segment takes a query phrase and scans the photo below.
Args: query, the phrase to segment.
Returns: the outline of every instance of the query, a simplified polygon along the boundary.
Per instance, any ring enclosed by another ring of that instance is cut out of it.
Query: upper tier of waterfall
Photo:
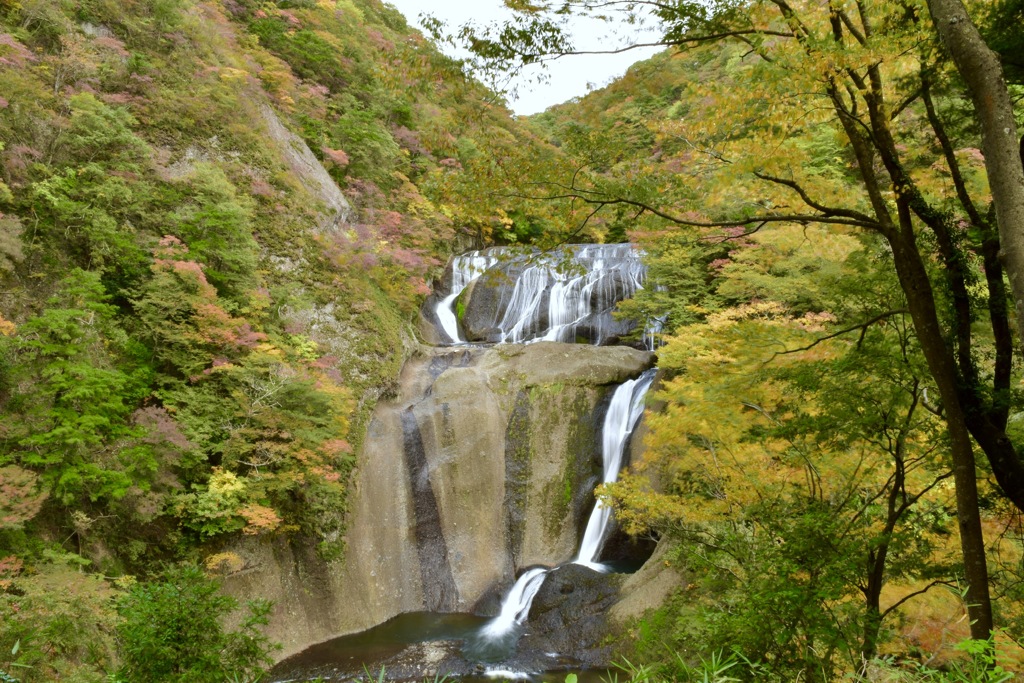
[[[646,271],[641,259],[642,253],[631,244],[608,244],[604,245],[570,245],[546,252],[499,247],[468,253],[453,259],[444,279],[446,290],[440,293],[432,305],[432,312],[447,343],[484,342],[520,343],[540,340],[570,342],[580,341],[599,345],[614,344],[636,327],[636,322],[613,318],[612,313],[619,302],[632,296],[643,287]],[[653,348],[653,328],[658,321],[645,325],[643,345]]]

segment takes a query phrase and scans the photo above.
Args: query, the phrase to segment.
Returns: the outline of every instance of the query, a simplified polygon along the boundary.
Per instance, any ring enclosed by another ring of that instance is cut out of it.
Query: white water
[[[540,340],[574,342],[578,326],[588,321],[599,325],[594,342],[601,345],[613,331],[601,328],[606,318],[595,314],[612,310],[619,301],[632,297],[643,286],[646,270],[641,260],[642,253],[629,244],[567,246],[558,252],[532,255],[528,264],[520,270],[512,287],[511,296],[494,322],[500,333],[500,342],[519,343]],[[469,283],[497,264],[500,259],[523,261],[527,258],[505,248],[498,247],[469,253],[452,260],[452,291],[437,305],[436,313],[443,331],[453,343],[466,343],[459,333],[457,318],[453,308],[455,301]],[[653,351],[653,333],[660,330],[648,324],[645,329],[645,343]],[[562,267],[568,260],[576,267]]]
[[[617,481],[621,468],[626,444],[644,409],[644,398],[654,378],[655,370],[650,369],[634,380],[629,380],[618,387],[613,396],[602,426],[603,484]],[[525,572],[516,582],[502,603],[499,615],[485,625],[481,631],[482,638],[495,642],[507,639],[526,622],[533,600],[551,569],[533,568]],[[573,562],[601,571],[608,571],[606,566],[596,562],[611,521],[611,509],[598,500],[590,516],[579,552]]]
[[[453,307],[456,299],[468,285],[471,281],[479,277],[497,263],[497,256],[479,251],[475,251],[456,257],[452,262],[452,284],[450,293],[436,306],[436,313],[442,329],[452,343],[463,343],[458,330],[457,318]]]
[[[603,483],[612,483],[617,481],[620,473],[626,444],[644,410],[644,398],[653,380],[655,370],[649,370],[636,379],[627,381],[616,390],[605,418],[602,430]],[[606,570],[605,566],[596,562],[607,534],[611,520],[611,509],[599,497],[590,516],[578,554],[574,562],[602,571]]]
[[[480,633],[485,637],[492,640],[499,639],[512,631],[516,626],[525,622],[534,597],[539,590],[549,570],[542,568],[533,568],[528,570],[519,578],[503,601],[499,615],[485,625]]]

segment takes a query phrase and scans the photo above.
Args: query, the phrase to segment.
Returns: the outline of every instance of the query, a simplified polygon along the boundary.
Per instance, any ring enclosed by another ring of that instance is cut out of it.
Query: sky
[[[625,73],[628,67],[635,62],[650,57],[658,50],[652,48],[638,48],[618,55],[569,55],[550,62],[547,71],[548,83],[533,83],[540,71],[539,67],[526,72],[514,84],[517,90],[515,98],[509,97],[509,105],[517,115],[527,115],[543,111],[551,106],[585,94],[592,89],[601,87]],[[484,24],[500,21],[511,14],[499,0],[385,0],[404,14],[411,25],[422,29],[419,19],[420,14],[431,14],[447,23],[454,31],[466,22]],[[631,30],[626,26],[610,27],[606,22],[574,20],[570,27],[574,47],[585,50],[598,50],[620,45]],[[440,46],[444,51],[456,57],[463,56],[453,53],[449,46]],[[619,35],[612,35],[612,31],[618,31]]]

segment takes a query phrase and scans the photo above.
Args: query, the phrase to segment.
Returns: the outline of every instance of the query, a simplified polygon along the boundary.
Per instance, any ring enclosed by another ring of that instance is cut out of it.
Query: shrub
[[[272,661],[268,653],[275,647],[257,628],[267,623],[271,605],[265,601],[248,602],[248,614],[241,621],[237,630],[229,631],[224,628],[223,619],[238,606],[234,599],[219,592],[219,583],[207,578],[197,566],[183,566],[166,570],[160,581],[136,584],[119,602],[118,609],[123,619],[118,628],[123,660],[120,675],[128,680],[152,683],[221,683],[227,679],[256,680]]]

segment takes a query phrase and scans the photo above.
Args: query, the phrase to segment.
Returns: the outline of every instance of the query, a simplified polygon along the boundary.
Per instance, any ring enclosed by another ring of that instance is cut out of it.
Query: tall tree
[[[1018,143],[1015,116],[999,56],[989,48],[960,0],[928,0],[928,6],[936,29],[966,84],[982,131],[982,142],[1002,249],[1000,257],[1008,274],[1015,301],[1016,316],[1020,339],[1024,341],[1024,168],[1022,164],[1024,138]]]
[[[973,635],[986,638],[993,624],[979,508],[974,441],[984,450],[1002,492],[1024,511],[1024,464],[1008,432],[1013,346],[1003,264],[1013,282],[1024,275],[1024,260],[1001,259],[1007,248],[999,239],[1016,228],[1013,184],[1020,186],[1020,160],[1001,156],[997,166],[988,165],[998,231],[985,210],[986,192],[971,183],[961,150],[966,146],[948,121],[943,88],[957,89],[922,0],[898,2],[768,0],[660,3],[613,0],[609,2],[505,3],[519,12],[517,24],[490,35],[464,28],[462,34],[484,63],[500,68],[549,59],[572,50],[563,31],[566,16],[622,10],[634,18],[648,10],[661,24],[660,44],[682,51],[711,43],[730,50],[737,77],[725,87],[705,83],[699,93],[716,104],[714,111],[692,111],[667,132],[685,143],[692,154],[675,180],[629,182],[581,169],[570,180],[554,179],[537,198],[561,198],[592,205],[595,211],[625,206],[675,224],[724,229],[738,225],[750,232],[772,223],[816,223],[860,230],[883,238],[906,301],[948,431]],[[795,140],[813,137],[822,126],[842,141],[835,155],[844,160],[846,171],[829,176]],[[664,191],[674,183],[709,187],[729,185],[729,197],[705,189],[698,202],[688,201],[684,193]],[[980,341],[975,327],[984,312],[989,328]],[[980,86],[979,94],[1007,89],[997,81]],[[979,343],[992,338],[992,353],[979,354]],[[937,180],[932,169],[938,165],[949,175]],[[994,190],[1005,184],[1008,201]],[[1006,105],[993,108],[1005,117]],[[969,81],[975,74],[960,68]]]

